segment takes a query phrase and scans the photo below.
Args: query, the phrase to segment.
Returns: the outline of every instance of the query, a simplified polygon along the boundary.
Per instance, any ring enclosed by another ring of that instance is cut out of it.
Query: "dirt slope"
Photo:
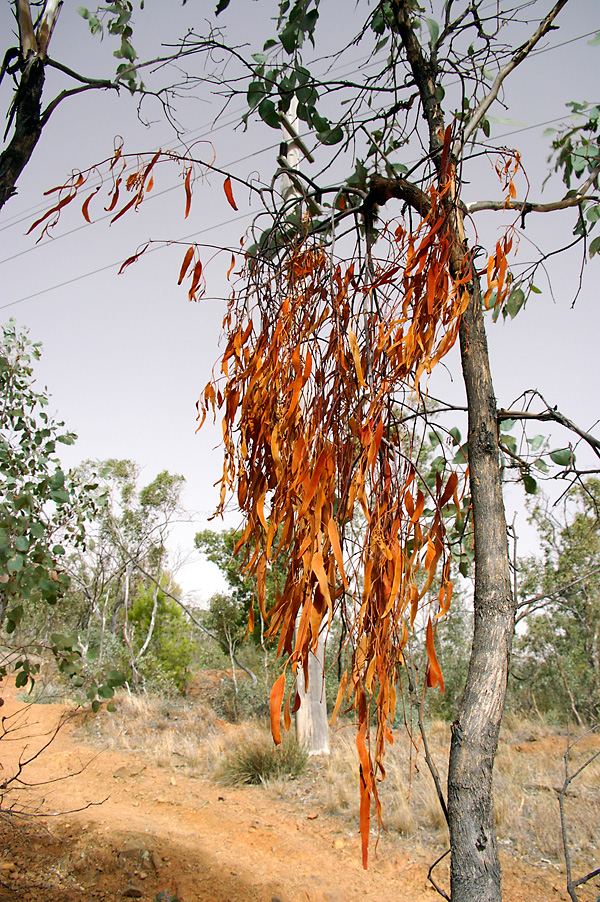
[[[73,722],[63,728],[53,743],[26,771],[26,782],[58,781],[24,791],[20,798],[43,816],[17,825],[0,821],[0,902],[70,902],[74,900],[162,899],[183,902],[354,902],[370,898],[379,902],[419,902],[439,898],[427,882],[427,862],[397,839],[382,838],[367,873],[361,868],[358,838],[321,810],[309,808],[310,802],[273,801],[261,787],[221,788],[199,777],[171,774],[127,753],[110,751],[96,752],[76,737]],[[505,899],[515,902],[533,899],[567,900],[561,876],[553,869],[526,867],[521,861],[505,859]],[[26,721],[13,742],[3,741],[0,750],[5,775],[27,745],[30,752],[44,742],[39,736],[50,731],[64,709],[57,705],[35,705],[27,708]],[[4,693],[3,718],[10,717],[20,705],[11,691]],[[90,805],[77,813],[50,815]],[[76,771],[81,771],[68,779],[61,778]]]

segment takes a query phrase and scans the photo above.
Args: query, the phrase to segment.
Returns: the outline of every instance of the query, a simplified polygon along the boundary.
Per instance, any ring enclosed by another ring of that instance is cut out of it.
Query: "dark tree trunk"
[[[16,192],[16,184],[18,179],[29,160],[41,135],[43,125],[41,119],[41,101],[44,82],[44,63],[38,56],[30,56],[24,65],[14,100],[14,107],[11,112],[14,120],[14,134],[7,147],[0,155],[0,210]]]
[[[509,659],[515,620],[515,609],[511,590],[508,547],[499,461],[496,406],[490,370],[479,281],[474,275],[470,301],[460,329],[462,364],[469,410],[468,454],[475,542],[474,634],[466,686],[453,727],[448,780],[448,805],[452,854],[451,861],[451,895],[454,902],[500,902],[502,896],[501,875],[496,843],[492,787],[494,762],[505,701]]]

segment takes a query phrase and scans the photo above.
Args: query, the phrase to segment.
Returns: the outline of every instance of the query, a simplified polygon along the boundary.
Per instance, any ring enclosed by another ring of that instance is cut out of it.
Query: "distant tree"
[[[585,484],[576,487],[569,494],[565,508],[565,519],[559,523],[555,512],[538,503],[533,509],[532,519],[538,530],[542,546],[542,558],[531,557],[523,562],[519,593],[519,618],[526,628],[517,635],[513,667],[512,698],[522,706],[564,718],[573,717],[580,723],[595,723],[600,716],[600,481],[590,478]]]
[[[83,553],[87,546],[87,531],[92,520],[100,514],[100,494],[92,472],[84,480],[80,474],[63,469],[58,454],[59,445],[72,445],[76,437],[46,412],[49,399],[47,391],[38,389],[35,384],[33,364],[41,356],[41,345],[30,342],[26,330],[19,328],[12,319],[2,330],[0,341],[0,626],[8,636],[14,634],[24,615],[38,609],[57,608],[71,585],[67,562],[68,550],[77,549]],[[34,668],[26,650],[12,647],[12,658],[19,666],[18,684],[24,685]],[[47,642],[59,656],[65,649],[45,635],[31,635],[31,643]],[[6,664],[0,656],[0,677],[5,674]]]

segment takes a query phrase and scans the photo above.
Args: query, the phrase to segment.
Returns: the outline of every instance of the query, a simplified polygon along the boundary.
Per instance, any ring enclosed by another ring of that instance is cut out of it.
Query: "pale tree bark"
[[[304,673],[300,667],[297,678],[297,689],[301,703],[296,715],[296,731],[298,740],[308,751],[310,756],[330,755],[329,728],[324,678],[325,644],[321,634],[316,655],[310,651],[308,663],[308,688],[305,684]]]

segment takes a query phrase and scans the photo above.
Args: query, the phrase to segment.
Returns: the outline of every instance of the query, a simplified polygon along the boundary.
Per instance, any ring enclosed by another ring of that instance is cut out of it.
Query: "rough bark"
[[[448,778],[448,805],[451,843],[451,896],[455,902],[500,902],[502,895],[501,874],[496,842],[492,788],[494,763],[506,693],[509,659],[515,620],[515,607],[511,589],[508,546],[498,453],[497,414],[488,354],[479,281],[475,277],[470,287],[470,301],[460,329],[461,356],[469,414],[468,450],[475,546],[474,634],[466,686],[453,727]]]
[[[44,81],[44,63],[39,57],[32,55],[24,64],[18,87],[13,102],[15,107],[11,111],[14,121],[14,134],[8,145],[0,156],[0,210],[16,192],[16,184],[18,179],[31,157],[42,132],[41,103]]]
[[[511,589],[508,546],[499,461],[496,400],[494,394],[485,330],[480,284],[477,274],[473,273],[468,287],[470,299],[460,327],[461,355],[469,418],[468,451],[475,550],[474,635],[466,687],[453,725],[448,781],[448,808],[451,849],[451,894],[453,902],[502,902],[502,884],[494,821],[493,794],[493,769],[506,693],[508,665],[515,620],[515,607]],[[410,7],[406,0],[395,0],[396,23],[421,99],[423,114],[429,128],[431,157],[441,177],[441,148],[444,131],[444,118],[436,93],[438,75],[434,57],[426,58],[413,30]],[[455,277],[462,277],[470,267],[458,193],[446,195],[447,226],[453,246],[451,266]]]

